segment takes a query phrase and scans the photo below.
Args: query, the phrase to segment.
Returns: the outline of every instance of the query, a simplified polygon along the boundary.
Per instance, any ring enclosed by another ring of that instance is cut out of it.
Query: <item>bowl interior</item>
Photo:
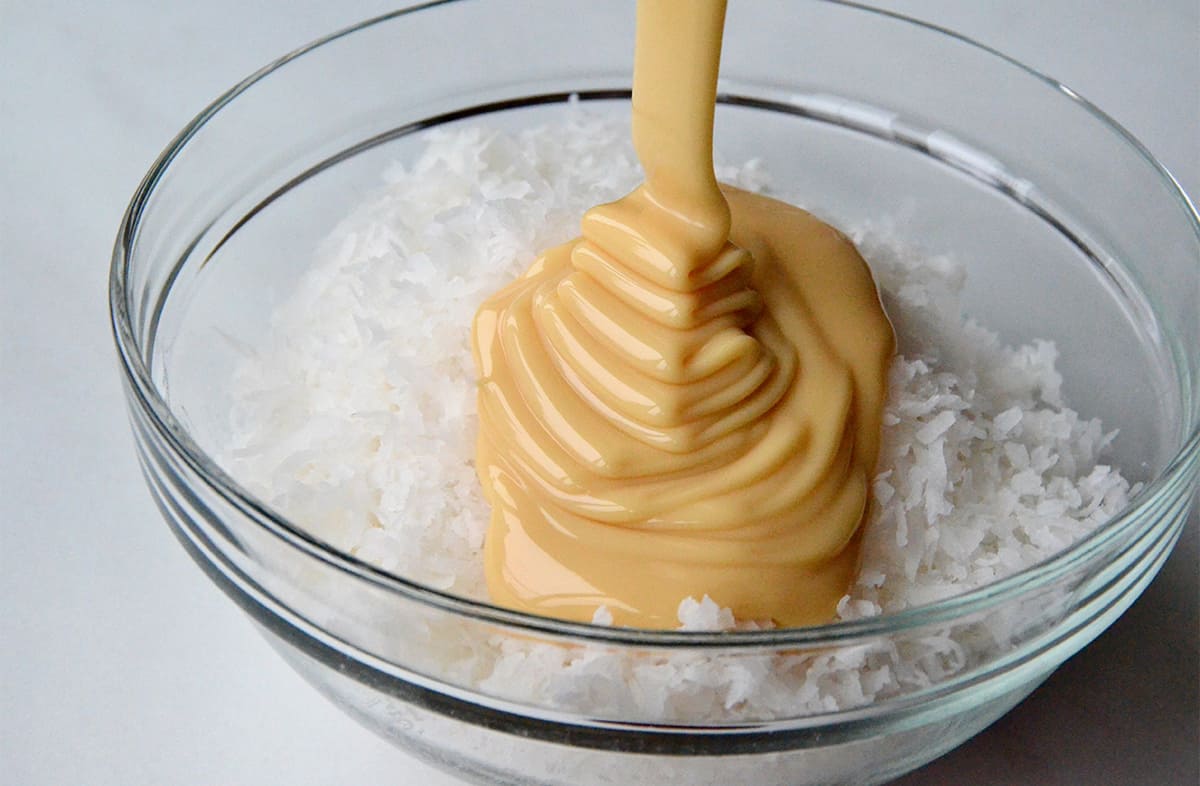
[[[717,115],[717,154],[730,161],[763,160],[775,191],[846,230],[873,226],[932,255],[947,254],[966,262],[968,275],[964,296],[966,313],[1013,345],[1040,339],[1052,340],[1058,349],[1066,399],[1073,408],[1120,430],[1111,458],[1134,480],[1149,480],[1177,450],[1182,407],[1171,357],[1143,294],[1112,275],[1123,265],[1093,239],[1071,231],[1075,219],[1031,187],[1018,194],[967,169],[984,152],[964,145],[947,150],[917,149],[884,129],[857,126],[828,112],[829,94],[794,96],[785,104],[727,90]],[[230,381],[245,355],[264,347],[273,309],[287,299],[338,221],[380,186],[381,173],[394,162],[412,163],[424,128],[475,125],[511,129],[558,122],[581,107],[541,94],[514,99],[503,107],[477,106],[468,118],[430,119],[419,128],[402,126],[325,165],[309,169],[257,205],[211,247],[197,246],[171,290],[156,339],[152,366],[172,408],[201,447],[217,455],[225,447],[229,429]],[[581,93],[582,111],[626,118],[629,102],[600,93]],[[896,108],[870,107],[882,115]]]

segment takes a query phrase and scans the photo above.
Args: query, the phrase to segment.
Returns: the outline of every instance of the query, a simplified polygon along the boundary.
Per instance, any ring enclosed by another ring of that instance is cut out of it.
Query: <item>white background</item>
[[[156,514],[135,465],[108,328],[105,288],[110,248],[122,210],[145,169],[176,131],[222,90],[269,60],[326,32],[389,9],[382,0],[209,0],[200,4],[120,0],[94,3],[0,0],[0,461],[0,784],[457,784],[355,726],[284,667],[242,615],[191,564]],[[902,784],[1197,784],[1198,775],[1198,525],[1194,514],[1182,542],[1156,582],[1126,616],[1005,719],[951,755],[901,780]],[[1069,84],[1131,130],[1169,167],[1193,197],[1200,193],[1200,8],[1196,0],[1012,0],[983,3],[954,0],[878,0],[871,2],[969,34]]]

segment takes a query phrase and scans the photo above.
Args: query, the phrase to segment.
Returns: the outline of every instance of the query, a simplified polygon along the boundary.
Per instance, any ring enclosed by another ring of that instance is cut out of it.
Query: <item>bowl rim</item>
[[[465,0],[426,0],[349,26],[312,41],[268,63],[230,88],[197,114],[167,145],[142,179],[122,217],[113,250],[108,288],[111,325],[128,395],[175,455],[228,503],[286,545],[359,580],[451,614],[522,631],[575,641],[656,648],[741,651],[772,647],[806,647],[832,645],[922,628],[986,611],[1025,592],[1044,587],[1136,528],[1168,487],[1186,481],[1186,475],[1200,459],[1200,423],[1187,386],[1182,390],[1185,419],[1191,411],[1191,434],[1184,434],[1181,447],[1152,480],[1148,481],[1123,510],[1065,550],[1012,575],[949,598],[883,615],[799,628],[720,632],[669,631],[610,627],[537,616],[446,592],[373,566],[313,536],[243,488],[197,445],[157,388],[133,327],[129,308],[128,273],[143,211],[175,158],[209,120],[262,79],[313,50],[372,27],[417,12]],[[1130,132],[1099,108],[1067,86],[982,43],[938,25],[848,0],[814,0],[910,25],[966,45],[1005,62],[1050,87],[1116,133],[1162,179],[1180,205],[1200,244],[1200,214],[1174,177]],[[164,293],[174,285],[174,275],[163,284]]]

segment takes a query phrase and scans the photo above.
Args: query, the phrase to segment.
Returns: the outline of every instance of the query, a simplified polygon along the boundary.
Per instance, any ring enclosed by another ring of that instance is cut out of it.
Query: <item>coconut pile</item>
[[[273,314],[271,337],[239,369],[233,383],[232,437],[221,461],[228,472],[276,510],[336,547],[405,578],[468,597],[486,599],[481,552],[489,514],[475,474],[475,378],[470,349],[470,323],[480,301],[522,273],[540,251],[575,237],[585,209],[620,197],[642,181],[626,124],[575,110],[564,123],[512,133],[476,127],[428,132],[416,162],[392,164],[379,191],[345,218],[322,247],[294,295]],[[961,313],[964,267],[953,259],[904,245],[896,228],[879,225],[849,231],[876,276],[900,345],[890,373],[884,436],[858,578],[838,607],[841,620],[871,617],[929,603],[996,581],[1061,551],[1120,510],[1136,489],[1100,458],[1115,434],[1064,405],[1053,343],[1042,341],[1012,348]],[[997,616],[895,642],[830,649],[820,654],[736,657],[685,655],[644,658],[594,647],[563,647],[493,634],[455,648],[453,670],[486,691],[545,705],[658,720],[756,719],[851,708],[934,683],[1005,647],[1019,622]],[[726,631],[746,624],[706,597],[680,599],[680,628],[685,630]],[[761,164],[718,165],[719,179],[749,191],[772,192]],[[612,621],[600,608],[595,623]]]

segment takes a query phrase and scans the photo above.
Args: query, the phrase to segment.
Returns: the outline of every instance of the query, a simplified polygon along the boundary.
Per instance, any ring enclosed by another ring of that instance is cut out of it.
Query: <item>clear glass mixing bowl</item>
[[[1076,408],[1122,430],[1114,461],[1145,486],[1126,511],[1060,556],[978,591],[892,616],[804,629],[731,634],[694,634],[606,629],[529,617],[444,593],[372,567],[313,538],[240,487],[212,458],[228,432],[229,380],[242,347],[263,341],[272,308],[290,294],[322,236],[375,185],[387,162],[411,158],[420,129],[463,122],[524,126],[556,118],[570,94],[601,108],[628,102],[633,34],[630,3],[494,0],[424,4],[328,36],[268,66],[221,97],[181,132],[147,174],[124,217],[115,248],[110,291],[113,321],[138,448],[150,489],[180,541],[212,580],[255,619],[284,659],[356,719],[405,748],[470,777],[520,783],[874,783],[888,780],[945,752],[997,719],[1122,613],[1156,574],[1185,522],[1200,459],[1200,227],[1195,210],[1171,178],[1132,137],[1072,91],[988,49],[932,27],[848,4],[828,2],[737,4],[728,16],[716,145],[731,161],[761,156],[783,190],[845,223],[902,214],[905,235],[969,261],[968,309],[1010,342],[1051,337],[1061,352],[1066,394]],[[941,635],[973,643],[939,680],[855,709],[665,724],[630,712],[538,700],[504,684],[482,687],[456,654],[501,639],[617,654],[635,661],[715,659],[732,666],[839,652],[902,650]]]

